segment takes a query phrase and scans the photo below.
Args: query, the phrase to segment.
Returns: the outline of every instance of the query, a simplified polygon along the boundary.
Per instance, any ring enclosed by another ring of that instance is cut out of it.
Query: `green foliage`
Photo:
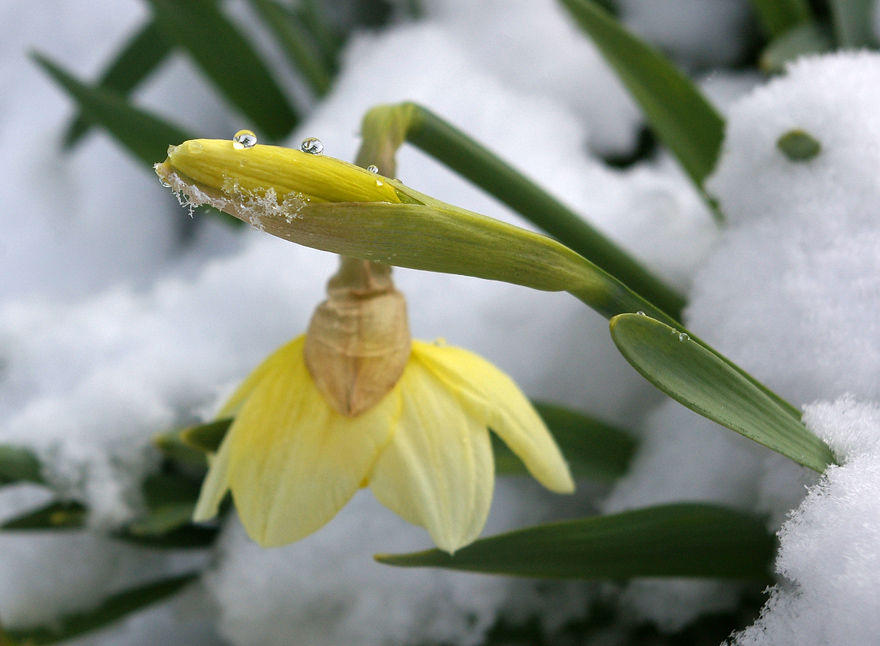
[[[733,510],[702,504],[676,504],[589,518],[551,523],[478,540],[452,555],[437,549],[402,555],[381,555],[376,557],[379,562],[391,565],[414,567],[433,567],[534,578],[619,580],[640,577],[724,578],[770,580],[770,568],[774,554],[775,540],[760,520]]]
[[[832,36],[829,30],[824,26],[814,22],[808,22],[793,28],[776,38],[765,48],[760,57],[759,64],[762,70],[769,73],[778,73],[783,71],[785,64],[801,56],[826,52],[831,50],[834,45]]]
[[[166,58],[171,51],[170,46],[154,23],[146,23],[129,41],[123,48],[116,59],[105,71],[98,82],[98,87],[116,94],[125,97],[152,73]],[[92,123],[87,116],[81,114],[76,117],[68,128],[63,141],[66,148],[74,147],[88,131]]]
[[[613,340],[624,357],[650,382],[669,396],[701,415],[743,435],[819,473],[835,461],[829,448],[801,424],[796,410],[704,345],[687,334],[646,316],[626,314],[613,318],[610,324]]]
[[[7,630],[8,637],[16,642],[33,646],[39,646],[63,642],[95,630],[107,627],[133,613],[165,600],[177,593],[198,577],[197,572],[180,576],[167,578],[120,592],[108,598],[97,607],[89,611],[68,615],[47,626],[22,630]]]
[[[0,486],[21,482],[42,483],[41,466],[37,457],[28,449],[7,445],[0,445]]]
[[[235,26],[225,18],[214,0],[189,0],[185,2],[170,0],[148,0],[153,10],[154,20],[166,40],[187,52],[223,95],[253,123],[254,127],[272,139],[279,139],[287,135],[298,122],[299,117],[275,81],[269,68]]]
[[[724,127],[723,119],[693,83],[664,56],[652,47],[626,30],[606,11],[591,0],[561,0],[584,31],[588,34],[638,103],[656,135],[677,158],[698,188],[702,189],[704,180],[713,169],[720,153]]]
[[[47,72],[74,98],[83,114],[87,119],[104,127],[124,146],[134,155],[150,166],[164,160],[169,143],[195,138],[179,127],[145,111],[136,108],[127,102],[122,96],[104,88],[87,86],[79,81],[58,65],[40,54],[34,53],[33,58]]]
[[[872,30],[875,0],[828,0],[831,11],[833,30],[838,46],[843,49],[851,49],[876,47],[877,43]]]
[[[620,429],[584,414],[556,405],[536,403],[536,408],[553,435],[568,463],[573,477],[586,478],[602,482],[612,482],[626,473],[637,444],[633,437]],[[496,474],[526,474],[526,468],[507,446],[492,435]]]
[[[81,503],[69,501],[55,501],[37,510],[23,514],[0,524],[0,531],[42,531],[73,530],[84,528],[87,510]]]
[[[762,26],[767,34],[772,38],[780,36],[791,30],[815,19],[808,0],[752,0],[752,5]]]

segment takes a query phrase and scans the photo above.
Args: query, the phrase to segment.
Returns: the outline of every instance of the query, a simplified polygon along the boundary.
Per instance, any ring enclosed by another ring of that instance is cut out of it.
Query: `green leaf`
[[[875,0],[829,0],[834,34],[839,47],[847,49],[870,48],[876,47],[876,40],[873,34],[873,15]]]
[[[143,491],[148,510],[146,516],[128,524],[127,531],[135,536],[160,536],[190,523],[201,486],[199,482],[178,474],[159,473],[149,476],[144,482]]]
[[[713,169],[720,153],[724,130],[724,120],[693,83],[658,51],[627,31],[606,11],[590,0],[561,0],[599,49],[639,104],[656,135],[676,157],[697,186],[702,190],[703,181]]]
[[[224,418],[218,420],[186,428],[180,431],[181,440],[186,444],[195,449],[207,453],[213,453],[217,451],[230,426],[235,418]]]
[[[287,135],[297,123],[298,117],[273,78],[270,70],[235,26],[225,18],[213,0],[188,0],[182,3],[171,0],[149,0],[156,23],[167,40],[187,51],[220,92],[264,133],[273,139],[280,139]]]
[[[624,474],[627,470],[637,442],[631,435],[596,419],[560,406],[536,402],[535,407],[552,433],[567,461],[573,476],[592,479],[603,482],[612,482]],[[496,474],[528,474],[524,465],[507,446],[493,435],[493,448],[495,452]]]
[[[380,555],[375,558],[381,563],[400,566],[430,566],[459,570],[534,578],[569,579],[605,579],[618,580],[636,577],[678,577],[770,580],[776,542],[760,520],[737,511],[705,504],[674,504],[602,516],[546,524],[479,540],[452,555],[437,549],[402,555]]]
[[[115,60],[107,69],[97,83],[100,87],[125,97],[158,67],[172,50],[154,23],[148,23],[132,37]],[[72,147],[85,135],[91,126],[91,121],[81,113],[73,120],[64,137],[64,147]]]
[[[818,155],[821,150],[821,144],[807,132],[799,129],[795,129],[787,132],[780,137],[777,141],[777,146],[792,162],[802,162],[807,161]]]
[[[97,607],[89,611],[68,615],[49,626],[24,630],[6,630],[10,637],[15,640],[33,646],[38,646],[59,643],[107,626],[149,606],[168,599],[198,577],[200,573],[192,573],[180,576],[171,577],[129,589],[111,596]]]
[[[80,82],[57,65],[38,53],[34,53],[33,58],[75,99],[84,115],[93,122],[104,127],[135,156],[151,166],[165,159],[168,146],[194,137],[186,131],[151,114],[136,108],[128,103],[121,96],[106,89],[91,87]]]
[[[191,549],[203,549],[212,546],[219,533],[218,529],[211,527],[204,527],[191,524],[186,524],[178,527],[160,535],[146,534],[135,534],[128,531],[122,531],[112,535],[116,539],[142,547],[146,548],[166,550]]]
[[[317,96],[323,96],[329,91],[333,78],[333,69],[327,66],[323,56],[305,25],[293,14],[273,0],[251,0],[252,5],[274,33],[280,45],[287,55],[294,68],[300,72]]]
[[[771,38],[775,38],[796,27],[815,19],[808,0],[752,0],[752,5],[763,28]]]
[[[40,484],[44,482],[41,473],[41,466],[38,459],[30,450],[19,447],[4,445],[0,445],[0,486],[20,482],[30,482]]]
[[[81,504],[76,502],[58,501],[32,512],[27,513],[7,521],[0,526],[1,531],[15,531],[74,530],[84,528],[87,509]]]
[[[796,27],[774,39],[761,54],[758,66],[767,73],[779,73],[783,71],[786,64],[800,56],[831,51],[833,47],[832,36],[826,28],[816,23],[810,22]]]
[[[627,361],[650,382],[672,398],[701,415],[743,435],[819,473],[835,461],[829,448],[791,415],[791,405],[786,408],[778,397],[761,388],[722,357],[687,334],[646,316],[625,314],[611,318],[610,327],[613,340]]]
[[[175,431],[164,432],[153,437],[153,443],[162,453],[167,458],[179,464],[194,467],[201,469],[206,469],[208,465],[204,452],[193,448],[184,442],[180,436],[180,430],[173,430]]]

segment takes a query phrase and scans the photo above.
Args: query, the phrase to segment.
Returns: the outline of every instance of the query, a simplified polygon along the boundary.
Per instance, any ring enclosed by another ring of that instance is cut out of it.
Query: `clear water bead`
[[[301,151],[306,153],[316,155],[322,153],[324,148],[323,143],[318,138],[310,137],[303,140],[300,147]]]
[[[372,173],[378,173],[379,171],[378,167],[372,164],[367,167],[368,171]]]
[[[684,333],[680,333],[678,337],[680,342],[684,342],[689,340],[690,338],[688,334]]]
[[[647,316],[645,312],[640,310],[638,312],[637,310],[637,315],[642,316]]]
[[[254,132],[245,129],[237,132],[233,137],[233,147],[238,150],[252,148],[257,144],[257,137]]]

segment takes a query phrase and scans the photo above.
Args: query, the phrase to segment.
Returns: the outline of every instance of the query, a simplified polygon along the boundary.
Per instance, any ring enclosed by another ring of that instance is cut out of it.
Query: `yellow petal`
[[[199,497],[192,517],[195,522],[202,522],[212,519],[217,515],[220,504],[229,488],[228,474],[230,435],[228,432],[215,455],[209,457],[210,468],[202,485]]]
[[[301,539],[326,524],[348,501],[366,479],[378,455],[390,439],[399,415],[399,399],[393,391],[371,410],[355,418],[346,418],[334,411],[319,392],[305,367],[302,337],[283,348],[266,362],[267,368],[242,405],[230,430],[228,478],[238,513],[249,535],[264,547],[283,545]]]
[[[370,479],[370,486],[378,500],[409,522],[425,527],[438,547],[451,553],[474,540],[482,530],[489,512],[494,482],[494,466],[488,428],[464,409],[458,399],[414,357],[407,366],[398,386],[403,405],[399,426],[392,439],[377,461]]]
[[[457,394],[470,412],[493,430],[523,462],[531,474],[546,488],[559,493],[574,492],[574,484],[567,465],[552,436],[543,421],[513,380],[485,359],[463,349],[414,341],[411,354],[418,357],[431,372]]]

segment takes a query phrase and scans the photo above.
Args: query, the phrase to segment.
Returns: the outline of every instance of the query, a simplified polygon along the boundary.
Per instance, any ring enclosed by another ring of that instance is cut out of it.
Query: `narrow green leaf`
[[[43,483],[41,472],[41,466],[38,459],[30,450],[19,447],[4,445],[0,445],[0,486],[20,482]]]
[[[186,444],[195,449],[207,453],[213,453],[217,451],[226,433],[234,420],[234,418],[224,418],[203,424],[189,427],[180,431],[181,440]]]
[[[803,465],[821,473],[834,459],[830,449],[818,438],[811,433],[776,399],[731,365],[728,361],[686,334],[647,316],[624,314],[611,319],[610,325],[612,337],[619,350],[631,365],[656,387],[677,401],[701,415],[743,435]]]
[[[251,0],[251,3],[275,35],[280,45],[287,55],[293,67],[300,72],[317,96],[323,96],[329,91],[333,78],[333,70],[327,66],[323,57],[307,28],[300,21],[296,15],[291,13],[273,0]]]
[[[338,56],[346,41],[345,35],[330,24],[318,3],[313,0],[300,0],[294,8],[296,19],[303,25],[314,40],[324,61],[325,67],[335,73],[338,67]]]
[[[625,251],[524,175],[458,129],[423,107],[409,102],[397,106],[379,107],[367,114],[362,128],[365,140],[376,141],[376,146],[398,147],[404,138],[515,210],[547,233],[589,260],[677,319],[685,303],[684,298]],[[388,156],[383,150],[369,151],[364,155]]]
[[[161,535],[147,534],[135,534],[129,531],[122,531],[113,535],[116,539],[142,547],[146,548],[166,550],[191,549],[202,549],[211,547],[219,534],[219,529],[188,524],[177,527]]]
[[[814,22],[809,22],[796,27],[775,38],[765,49],[761,54],[758,66],[767,73],[779,73],[783,71],[786,64],[801,56],[806,55],[827,52],[833,50],[833,42],[830,32],[824,27]]]
[[[610,425],[581,413],[570,410],[560,406],[536,402],[535,407],[549,428],[567,461],[573,476],[611,483],[625,473],[636,447],[636,441],[631,435]],[[496,472],[500,474],[528,474],[524,465],[507,446],[493,435],[493,448],[495,452]]]
[[[148,510],[145,516],[129,524],[127,528],[128,532],[136,536],[159,536],[190,523],[195,504],[200,492],[201,484],[192,479],[178,474],[161,473],[149,476],[145,481],[143,487],[144,497]]]
[[[7,630],[8,635],[15,640],[33,646],[39,646],[59,643],[110,625],[133,613],[165,600],[177,593],[198,577],[200,573],[191,573],[185,575],[172,577],[129,589],[111,596],[97,607],[89,611],[69,615],[46,627],[23,630]]]
[[[93,122],[99,124],[105,128],[135,156],[151,166],[165,158],[168,146],[194,137],[180,128],[153,115],[132,106],[120,96],[105,89],[90,87],[80,82],[57,65],[38,53],[34,53],[33,58],[75,99],[84,115]]]
[[[298,117],[273,78],[270,70],[235,26],[225,18],[213,0],[188,0],[182,3],[171,0],[149,0],[156,23],[168,41],[186,50],[224,96],[254,123],[255,127],[273,139],[280,139],[287,135],[297,123]]]
[[[875,0],[829,0],[834,34],[839,48],[852,49],[876,47],[876,40],[873,34],[873,15]]]
[[[720,153],[725,121],[691,81],[659,52],[626,30],[606,11],[590,0],[561,0],[603,54],[639,104],[656,135],[673,153],[701,191],[703,182],[713,169]]]
[[[410,554],[376,556],[378,562],[400,566],[426,566],[534,578],[567,579],[605,579],[618,580],[636,577],[672,577],[770,580],[776,541],[760,520],[737,511],[705,504],[675,504],[582,519],[546,524],[482,539],[457,551],[454,555],[436,549]]]
[[[180,430],[175,430],[162,433],[153,437],[153,443],[162,453],[167,458],[179,464],[205,469],[207,468],[207,461],[205,456],[205,452],[195,449],[183,442],[180,436]]]
[[[771,38],[775,38],[800,25],[815,20],[813,13],[808,0],[752,0],[752,5],[763,28]]]
[[[807,132],[799,129],[795,129],[787,132],[780,137],[777,141],[777,146],[792,162],[802,162],[807,161],[818,155],[821,150],[821,144]]]
[[[54,502],[42,508],[7,521],[0,526],[1,531],[16,531],[71,530],[84,528],[87,510],[82,504],[75,502]]]
[[[148,23],[137,32],[123,48],[121,52],[100,78],[98,84],[101,88],[114,92],[124,98],[156,69],[165,59],[172,50],[154,23]],[[80,141],[92,125],[88,117],[80,113],[73,121],[64,136],[64,147],[71,147]]]

